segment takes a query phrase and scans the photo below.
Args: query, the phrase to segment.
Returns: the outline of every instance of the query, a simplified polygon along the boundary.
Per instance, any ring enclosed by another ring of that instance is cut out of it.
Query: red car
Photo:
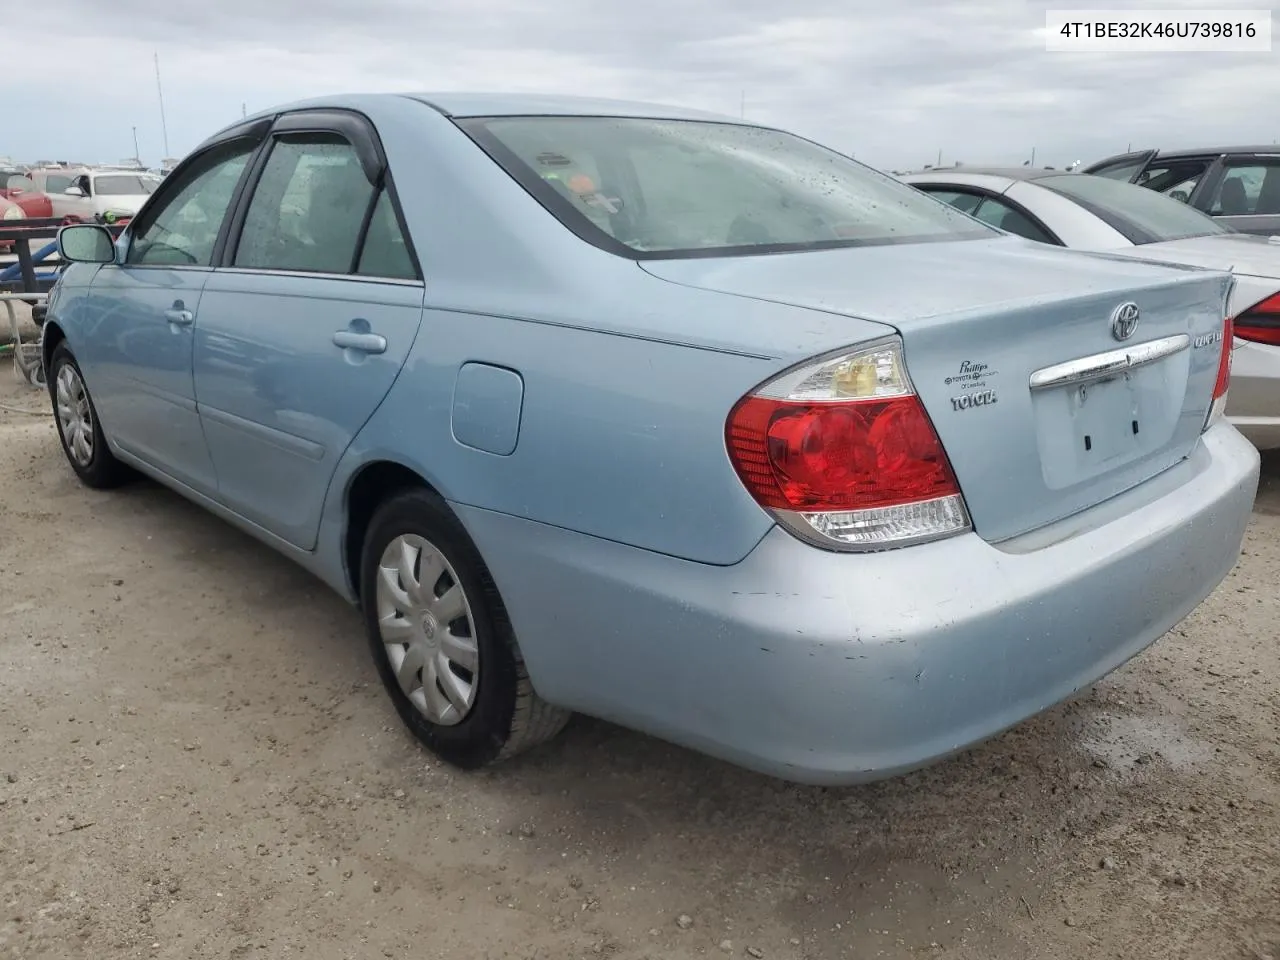
[[[52,201],[47,195],[35,189],[34,183],[21,171],[0,168],[0,230],[10,221],[32,218],[53,217]],[[8,253],[12,251],[12,242],[0,240],[0,253]]]
[[[36,189],[32,180],[20,171],[0,169],[0,197],[18,205],[24,212],[26,217],[33,218],[53,217],[53,210],[51,198]]]

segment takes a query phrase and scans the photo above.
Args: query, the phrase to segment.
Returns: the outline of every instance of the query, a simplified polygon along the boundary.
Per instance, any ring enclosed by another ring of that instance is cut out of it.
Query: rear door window
[[[353,146],[335,133],[284,135],[275,141],[248,208],[234,259],[236,267],[346,275],[352,272],[364,222],[375,192],[365,175]]]
[[[1203,174],[1213,162],[1213,158],[1199,158],[1190,160],[1168,161],[1153,161],[1139,176],[1135,182],[1139,185],[1166,195],[1183,202],[1187,202]]]
[[[401,227],[389,185],[376,188],[368,181],[353,145],[335,132],[280,135],[275,141],[251,198],[232,265],[245,268],[407,280],[420,279],[413,252]]]
[[[991,197],[985,197],[981,201],[974,215],[980,220],[1002,230],[1041,243],[1056,244],[1060,241],[1048,233],[1022,211],[1009,204]]]
[[[937,189],[929,187],[921,187],[923,191],[936,198],[965,213],[972,215],[977,208],[982,199],[982,195],[950,189]]]
[[[1209,210],[1214,216],[1280,215],[1280,157],[1272,158],[1259,158],[1250,162],[1234,163],[1227,166],[1210,203]]]

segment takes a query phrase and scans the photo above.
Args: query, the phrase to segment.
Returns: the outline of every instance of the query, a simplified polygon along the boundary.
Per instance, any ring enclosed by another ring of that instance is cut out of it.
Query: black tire
[[[362,606],[369,643],[379,674],[403,722],[422,743],[447,762],[466,770],[509,758],[554,737],[564,726],[572,714],[540,699],[532,687],[501,597],[475,546],[454,514],[438,496],[422,488],[396,493],[374,512],[363,545],[360,575]],[[463,590],[470,608],[471,630],[478,654],[478,678],[472,705],[459,722],[447,725],[431,721],[402,690],[379,628],[378,585],[380,561],[388,546],[401,536],[420,537],[441,553]]]
[[[57,344],[51,356],[47,376],[47,385],[53,407],[54,418],[62,448],[69,464],[84,484],[95,489],[109,489],[122,485],[134,476],[132,469],[119,461],[112,453],[104,437],[99,416],[81,371],[68,345],[64,341]],[[92,454],[87,463],[80,462],[72,453],[62,420],[58,413],[57,385],[60,374],[64,367],[71,368],[83,389],[91,420]]]

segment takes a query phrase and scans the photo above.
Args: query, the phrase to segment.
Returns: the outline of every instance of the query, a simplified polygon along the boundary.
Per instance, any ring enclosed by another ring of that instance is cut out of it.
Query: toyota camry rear
[[[568,499],[533,526],[486,509],[463,512],[503,592],[539,695],[790,779],[839,784],[911,769],[995,733],[1071,695],[1132,657],[1188,614],[1236,562],[1257,482],[1257,454],[1221,416],[1229,381],[1228,275],[1053,250],[999,234],[867,169],[789,135],[735,125],[646,118],[488,117],[460,122],[490,156],[581,241],[575,309],[555,318],[608,334],[557,354],[561,368],[591,384],[595,402],[577,410],[526,394],[523,416],[556,432],[565,469],[543,473]],[[567,238],[548,229],[540,247],[566,250]]]
[[[1257,483],[1258,454],[1221,415],[1230,382],[1229,274],[1061,251],[1008,236],[829,150],[775,129],[640,104],[458,94],[327,98],[245,119],[211,138],[167,178],[118,240],[94,224],[64,228],[59,251],[72,263],[53,292],[43,341],[55,421],[70,467],[90,487],[114,486],[139,469],[189,496],[312,570],[361,607],[372,654],[392,702],[410,730],[440,756],[467,768],[513,755],[556,734],[572,710],[597,715],[781,777],[831,784],[869,779],[916,767],[996,733],[1092,683],[1156,640],[1212,591],[1236,561]],[[299,238],[295,203],[311,226]]]

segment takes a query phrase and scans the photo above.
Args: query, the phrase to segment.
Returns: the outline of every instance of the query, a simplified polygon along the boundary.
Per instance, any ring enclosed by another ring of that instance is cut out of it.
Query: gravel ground
[[[145,481],[106,496],[81,488],[63,461],[50,419],[0,411],[0,479],[7,506],[0,544],[0,957],[27,960],[263,957],[566,960],[579,957],[952,958],[1204,957],[1280,960],[1280,662],[1276,645],[1280,559],[1280,460],[1269,460],[1245,555],[1231,577],[1191,618],[1143,655],[1083,696],[941,766],[856,790],[805,788],[766,779],[597,721],[577,718],[557,741],[514,763],[469,776],[438,765],[403,732],[369,662],[356,613],[297,568],[167,491]],[[41,408],[48,402],[0,368],[0,404]]]

